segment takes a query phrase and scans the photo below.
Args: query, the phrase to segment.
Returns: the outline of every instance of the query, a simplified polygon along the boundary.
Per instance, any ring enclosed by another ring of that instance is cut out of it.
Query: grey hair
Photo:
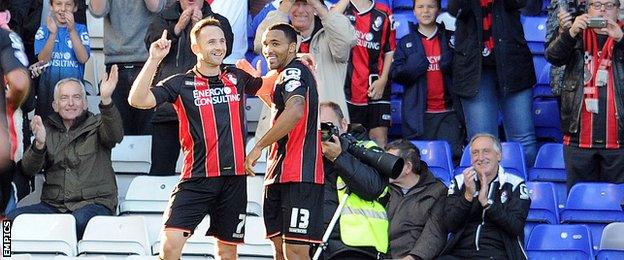
[[[86,89],[84,83],[80,80],[76,78],[70,77],[71,78],[66,78],[61,80],[57,82],[54,88],[54,101],[56,101],[60,98],[59,96],[60,86],[67,83],[71,82],[75,82],[79,84],[81,87],[81,91],[84,101],[87,102],[86,91]]]
[[[471,139],[469,144],[470,144],[471,148],[475,140],[481,137],[485,137],[491,139],[494,144],[494,151],[498,152],[502,157],[502,146],[499,139],[493,135],[488,133],[476,133]]]

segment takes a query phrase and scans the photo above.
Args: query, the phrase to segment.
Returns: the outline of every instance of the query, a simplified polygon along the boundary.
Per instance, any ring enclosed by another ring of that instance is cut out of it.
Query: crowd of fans
[[[396,40],[391,7],[381,0],[276,0],[268,3],[261,20],[247,21],[248,3],[244,0],[40,0],[26,1],[2,0],[0,7],[0,71],[4,76],[1,112],[7,115],[1,126],[2,207],[10,220],[24,213],[70,213],[75,216],[79,239],[93,215],[115,215],[118,194],[109,151],[127,135],[152,135],[152,175],[173,175],[180,147],[184,152],[183,178],[173,194],[166,226],[177,231],[168,230],[161,252],[162,259],[177,259],[187,237],[207,213],[223,219],[223,227],[211,227],[209,233],[218,237],[221,257],[236,257],[234,244],[242,242],[241,229],[225,235],[239,212],[188,206],[189,198],[239,205],[235,198],[212,198],[214,190],[190,196],[190,191],[218,184],[193,180],[227,180],[218,187],[235,188],[245,183],[228,178],[254,174],[252,168],[264,148],[270,147],[264,211],[268,234],[276,247],[276,257],[306,257],[311,245],[319,243],[337,208],[361,213],[363,220],[344,214],[326,242],[324,259],[374,259],[381,255],[395,259],[524,259],[524,225],[531,201],[523,178],[507,173],[499,163],[503,156],[499,136],[499,112],[506,140],[521,143],[528,167],[533,165],[538,149],[532,114],[532,89],[536,82],[533,61],[523,33],[519,11],[527,1],[495,0],[466,1],[449,0],[447,11],[456,18],[454,32],[435,21],[441,10],[440,0],[413,0],[413,12],[419,23],[410,25],[410,33]],[[552,7],[545,58],[557,68],[552,83],[559,97],[568,188],[581,181],[624,183],[624,119],[618,116],[624,109],[621,75],[624,53],[622,25],[618,21],[619,0],[589,0],[586,13],[570,13],[567,8]],[[206,94],[183,91],[182,86],[203,86],[259,96],[265,101],[256,133],[257,144],[245,160],[239,137],[246,135],[242,110],[243,100],[228,98],[229,110],[219,110],[215,100],[194,114],[185,102]],[[429,171],[418,150],[409,140],[443,140],[449,142],[454,162],[458,162],[466,145],[470,145],[471,166],[453,178],[448,188]],[[87,111],[87,89],[82,81],[91,50],[85,12],[103,20],[105,77],[98,88],[100,115]],[[357,131],[360,144],[370,150],[385,151],[404,160],[399,174],[388,178],[352,154],[339,135]],[[46,174],[41,203],[12,210],[9,201],[11,187],[30,192],[29,179],[43,170]],[[403,85],[401,122],[402,138],[389,140],[391,81]],[[270,72],[262,75],[260,68],[243,60],[248,52],[265,57]],[[337,131],[327,139],[320,139],[312,127],[329,122]],[[251,42],[247,42],[247,22],[256,30]],[[233,158],[209,150],[215,139],[219,151]],[[287,171],[301,163],[297,176]],[[216,113],[230,113],[224,122]],[[287,197],[301,196],[307,204]],[[295,156],[294,145],[304,151]],[[23,85],[31,78],[30,91]],[[232,142],[225,150],[220,142]],[[374,227],[358,226],[365,221]],[[187,212],[201,211],[201,217]]]

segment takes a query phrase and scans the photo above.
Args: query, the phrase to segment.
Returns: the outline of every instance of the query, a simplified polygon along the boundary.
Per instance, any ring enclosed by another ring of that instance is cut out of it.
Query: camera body
[[[607,26],[607,20],[602,17],[590,17],[588,21],[588,27],[591,28],[606,28]]]
[[[377,146],[369,148],[365,147],[362,142],[358,141],[351,133],[345,133],[340,135],[337,127],[329,122],[321,123],[321,140],[324,142],[333,142],[332,136],[334,135],[339,136],[339,139],[344,152],[347,152],[366,164],[376,169],[383,176],[395,179],[399,176],[402,170],[404,163],[403,159],[397,156],[387,153]]]

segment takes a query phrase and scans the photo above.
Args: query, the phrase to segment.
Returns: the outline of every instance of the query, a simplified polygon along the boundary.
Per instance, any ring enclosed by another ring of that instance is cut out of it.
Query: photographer
[[[454,178],[449,186],[445,207],[446,225],[452,235],[438,260],[473,259],[527,259],[522,245],[524,240],[524,227],[531,201],[527,187],[522,178],[505,172],[503,168],[499,163],[502,158],[501,145],[497,138],[489,134],[475,134],[470,143],[470,149],[472,166],[468,168]]]
[[[617,116],[617,111],[624,111],[623,81],[624,73],[624,53],[623,32],[617,20],[620,3],[614,0],[593,0],[587,3],[587,12],[576,16],[563,10],[559,10],[558,19],[562,28],[554,40],[548,44],[545,54],[547,60],[555,66],[565,65],[560,109],[562,130],[564,134],[563,140],[568,190],[576,183],[586,181],[611,182],[620,183],[624,182],[624,159],[621,144],[624,140],[623,118]]]
[[[349,192],[349,197],[340,217],[327,242],[327,247],[324,251],[324,259],[376,259],[379,253],[385,253],[388,246],[388,223],[385,210],[381,204],[376,201],[384,192],[388,183],[387,178],[381,176],[377,170],[359,160],[347,150],[345,142],[337,136],[347,131],[347,123],[338,104],[331,102],[322,102],[320,106],[320,121],[324,123],[331,123],[337,128],[328,137],[325,133],[322,144],[323,159],[325,174],[325,183],[324,222],[327,227],[344,193]],[[369,149],[375,144],[371,141],[361,141],[357,144],[361,144]],[[358,214],[362,212],[370,212],[374,213],[367,216]]]

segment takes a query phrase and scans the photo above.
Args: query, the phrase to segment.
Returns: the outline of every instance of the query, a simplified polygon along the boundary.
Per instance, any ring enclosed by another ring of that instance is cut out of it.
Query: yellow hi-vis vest
[[[376,201],[367,201],[361,198],[356,194],[350,193],[340,216],[340,235],[342,242],[346,245],[356,247],[375,247],[378,252],[385,253],[387,252],[389,241],[388,243],[389,224],[386,211],[383,205]],[[336,183],[337,185],[338,200],[340,201],[345,194],[347,189],[346,184],[339,176]],[[367,142],[364,147],[368,148],[375,144],[372,142]]]

